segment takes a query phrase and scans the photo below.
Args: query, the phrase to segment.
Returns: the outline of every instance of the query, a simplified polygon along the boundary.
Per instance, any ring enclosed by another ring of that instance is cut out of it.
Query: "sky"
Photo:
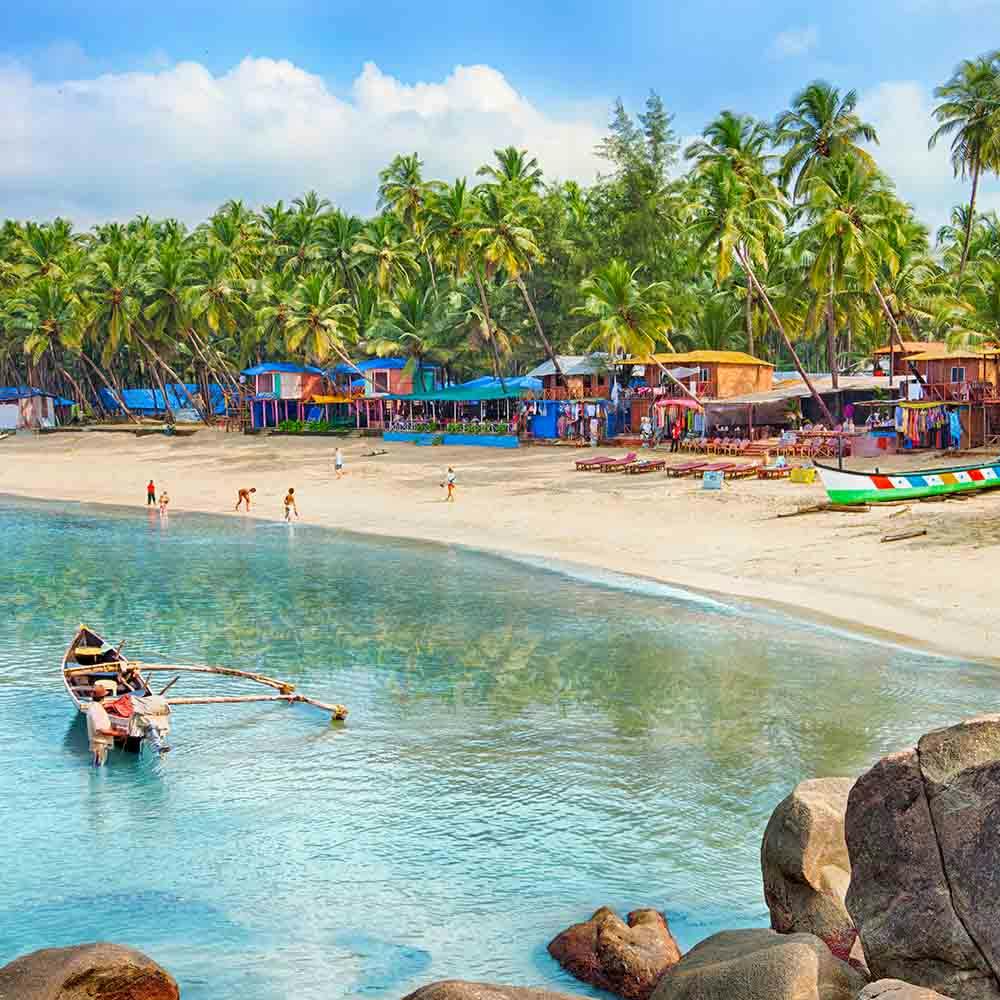
[[[594,152],[617,96],[638,111],[651,88],[661,95],[683,139],[692,138],[723,108],[771,120],[807,82],[819,78],[859,93],[859,111],[879,129],[875,157],[929,226],[946,223],[953,205],[968,198],[968,185],[953,177],[946,146],[928,152],[933,92],[959,62],[1000,44],[1000,0],[846,0],[824,5],[777,0],[616,0],[505,0],[504,4],[341,0],[176,0],[158,5],[137,0],[3,0],[0,17],[0,217],[46,219],[62,214],[81,226],[142,214],[198,222],[231,197],[259,206],[315,189],[346,210],[367,214],[375,208],[378,171],[398,152],[419,152],[427,175],[447,179],[474,173],[496,147],[514,144],[536,154],[548,179],[592,181],[602,165]],[[1000,184],[991,177],[982,187],[982,209],[1000,208]]]

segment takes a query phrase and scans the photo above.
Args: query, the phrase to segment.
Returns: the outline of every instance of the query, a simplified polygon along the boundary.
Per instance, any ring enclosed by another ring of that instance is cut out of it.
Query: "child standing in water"
[[[168,507],[170,500],[167,491],[164,489],[160,496],[159,503],[159,511],[161,517],[166,517],[168,512]]]
[[[297,519],[299,515],[294,495],[294,488],[289,488],[283,502],[284,503],[285,521],[290,523],[293,510]]]

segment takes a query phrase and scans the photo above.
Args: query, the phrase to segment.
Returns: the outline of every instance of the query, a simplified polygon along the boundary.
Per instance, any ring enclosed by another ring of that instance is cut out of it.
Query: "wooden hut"
[[[250,427],[255,430],[267,427],[274,427],[286,420],[305,420],[309,415],[309,407],[315,403],[315,397],[335,398],[335,393],[325,371],[317,367],[288,362],[265,362],[240,372],[248,388],[247,396],[250,406]]]
[[[40,429],[58,426],[60,408],[65,413],[72,403],[44,390],[26,386],[0,388],[0,432],[13,430]]]
[[[932,351],[910,355],[907,360],[921,376],[923,395],[927,400],[946,401],[963,401],[989,399],[997,396],[1000,349],[963,348],[954,350]]]
[[[877,349],[873,352],[875,374],[881,373],[888,374],[891,368],[892,376],[907,376],[911,374],[909,363],[916,354],[941,354],[947,351],[947,346],[944,342],[936,341],[901,341],[902,347],[894,340],[888,344]]]
[[[541,380],[543,399],[550,400],[608,399],[610,395],[611,376],[609,372],[607,356],[601,354],[573,356],[557,356],[559,372],[552,360],[547,360],[528,373],[527,377]]]
[[[393,409],[391,397],[419,394],[432,394],[445,386],[444,370],[439,364],[423,363],[408,370],[410,359],[403,357],[386,357],[362,360],[349,365],[345,363],[337,365],[331,372],[337,393],[353,396],[356,402],[359,426],[381,428],[385,426]]]

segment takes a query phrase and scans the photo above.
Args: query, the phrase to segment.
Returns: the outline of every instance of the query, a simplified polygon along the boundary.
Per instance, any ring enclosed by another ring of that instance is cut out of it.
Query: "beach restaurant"
[[[382,428],[387,424],[391,410],[384,404],[388,398],[415,393],[431,393],[445,386],[445,376],[442,366],[427,362],[413,364],[405,357],[370,358],[349,364],[341,362],[330,372],[337,395],[349,397],[355,402],[357,427]]]
[[[51,428],[59,425],[61,416],[64,421],[74,405],[72,401],[37,388],[25,386],[0,388],[0,432],[4,431]]]
[[[351,408],[354,402],[351,396],[335,389],[325,371],[318,367],[289,362],[264,362],[241,372],[241,381],[246,382],[250,431],[276,427],[286,420],[307,421],[351,422]]]

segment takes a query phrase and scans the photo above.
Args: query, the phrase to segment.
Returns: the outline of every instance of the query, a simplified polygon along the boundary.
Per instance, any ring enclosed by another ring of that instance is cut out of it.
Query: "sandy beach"
[[[943,653],[1000,663],[993,637],[995,546],[1000,539],[1000,490],[965,501],[872,509],[868,514],[826,513],[778,519],[777,514],[826,497],[821,486],[751,480],[728,483],[721,492],[702,491],[700,482],[655,474],[637,477],[574,472],[574,461],[590,452],[564,447],[528,447],[516,450],[383,444],[378,438],[350,438],[343,443],[347,474],[336,481],[333,468],[334,440],[329,438],[251,437],[205,429],[190,437],[173,438],[102,432],[19,435],[0,442],[0,493],[45,499],[142,506],[148,479],[170,492],[172,517],[195,511],[241,517],[234,510],[238,487],[257,487],[252,516],[279,520],[285,488],[294,486],[303,523],[448,544],[632,574],[683,587],[782,605],[817,618]],[[911,468],[949,462],[927,454],[882,462],[882,468]],[[449,465],[458,473],[457,502],[446,504],[440,484]],[[881,545],[884,533],[911,527],[927,528],[926,536]],[[384,447],[388,454],[371,457],[367,453]]]

